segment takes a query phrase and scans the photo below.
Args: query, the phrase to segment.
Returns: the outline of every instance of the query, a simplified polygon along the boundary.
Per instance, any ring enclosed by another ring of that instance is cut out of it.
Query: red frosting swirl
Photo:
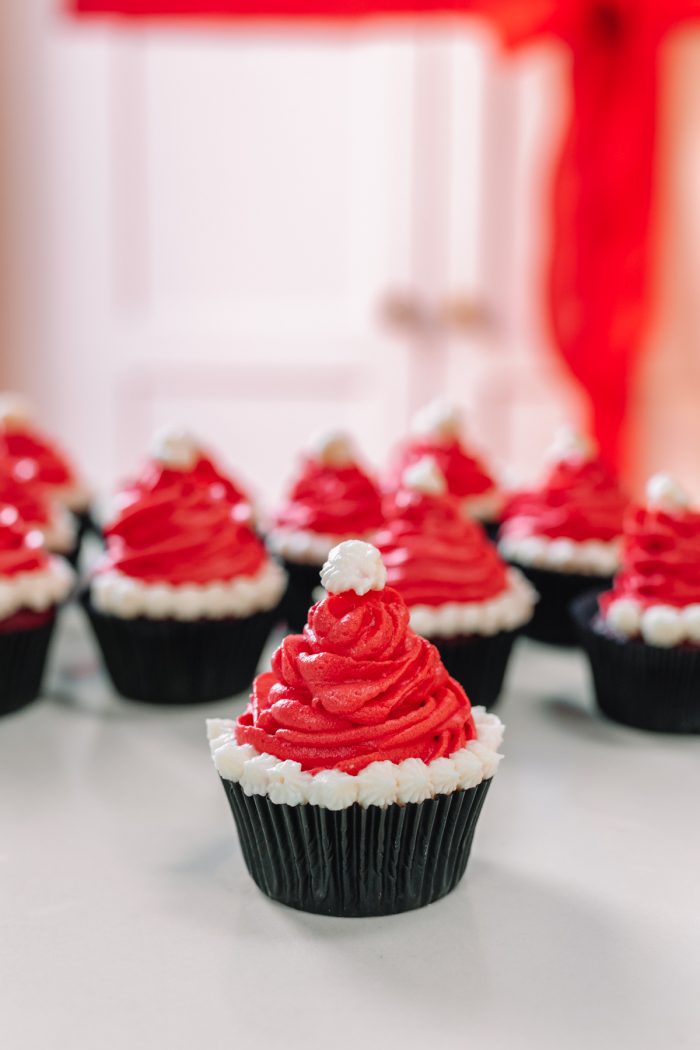
[[[51,522],[50,503],[41,489],[20,481],[11,473],[0,473],[0,504],[7,505],[16,508],[23,523],[27,525],[37,525],[43,528],[48,526]]]
[[[14,475],[20,480],[49,488],[61,488],[77,484],[77,477],[68,459],[61,449],[37,431],[13,426],[12,428],[3,428],[0,434],[0,459],[5,459],[12,462]]]
[[[489,543],[481,527],[460,514],[458,500],[448,495],[431,495],[400,488],[387,507],[388,520],[373,541],[380,551],[387,571],[387,582],[399,592],[409,606],[421,604],[436,606],[449,602],[484,602],[502,592],[507,586],[507,569],[493,546]]]
[[[174,585],[187,583],[204,584],[255,575],[266,560],[265,548],[247,524],[236,517],[236,511],[224,497],[215,495],[188,473],[162,468],[151,477],[149,487],[131,491],[115,521],[106,529],[107,555],[101,566],[102,571],[111,568],[149,583],[166,582]]]
[[[447,483],[449,493],[459,499],[480,495],[496,489],[495,483],[478,457],[467,450],[460,440],[456,439],[445,441],[417,437],[405,443],[397,452],[387,477],[387,487],[393,489],[399,486],[405,470],[426,456],[433,458]]]
[[[565,538],[577,541],[595,540],[612,541],[621,535],[627,500],[620,488],[614,475],[600,459],[566,459],[553,466],[543,486],[538,489],[516,493],[508,500],[504,513],[505,522],[500,533],[503,537],[518,538],[536,535],[552,538]]]
[[[272,658],[272,671],[257,677],[249,705],[237,722],[237,742],[251,744],[260,752],[299,762],[303,769],[313,772],[332,768],[354,774],[373,762],[387,760],[398,762],[413,756],[427,762],[453,753],[477,736],[469,701],[460,685],[449,677],[434,646],[410,630],[408,610],[400,595],[390,587],[360,597],[351,591],[329,597],[312,608],[303,634],[287,636]]]
[[[45,569],[49,566],[48,557],[43,549],[40,534],[27,532],[20,520],[16,508],[4,504],[0,509],[0,577],[12,577],[19,573],[32,572]]]
[[[214,460],[205,454],[201,454],[190,470],[176,470],[168,467],[156,460],[147,460],[140,474],[124,483],[119,491],[119,499],[121,503],[138,498],[139,494],[150,491],[165,479],[167,483],[179,484],[183,475],[187,475],[192,481],[201,484],[205,489],[209,489],[213,498],[226,500],[230,506],[240,507],[241,517],[250,517],[249,512],[242,513],[244,506],[249,509],[251,501],[249,496],[244,490],[231,476],[222,472]]]
[[[311,457],[303,461],[301,474],[293,486],[287,500],[278,513],[276,520],[278,526],[294,530],[310,531],[340,537],[366,535],[382,523],[381,497],[377,484],[357,465],[352,463],[340,466],[324,465]]]
[[[631,509],[626,519],[622,553],[622,568],[615,578],[613,590],[600,597],[601,608],[605,611],[612,601],[622,598],[634,599],[642,608],[659,604],[681,607],[700,602],[700,513],[685,510],[675,515],[658,507],[636,507]]]

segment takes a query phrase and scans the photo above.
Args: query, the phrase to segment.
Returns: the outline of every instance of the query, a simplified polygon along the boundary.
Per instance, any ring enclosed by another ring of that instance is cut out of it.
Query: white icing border
[[[554,538],[536,535],[514,537],[506,534],[499,539],[498,548],[503,557],[529,567],[543,568],[555,571],[580,573],[606,577],[614,575],[620,567],[621,547],[621,538],[610,541],[591,540],[577,541],[566,538]]]
[[[439,758],[430,763],[414,758],[398,763],[387,761],[372,763],[355,776],[335,770],[326,770],[313,775],[302,770],[299,763],[260,753],[250,745],[238,745],[235,736],[235,720],[207,719],[207,730],[212,758],[218,773],[224,779],[241,784],[246,795],[261,795],[269,797],[271,802],[293,806],[304,804],[318,805],[331,810],[341,810],[357,803],[364,807],[412,803],[476,786],[494,775],[503,756],[499,752],[505,727],[498,717],[477,706],[472,709],[478,737],[448,758]]]
[[[267,545],[272,552],[293,562],[318,566],[320,571],[332,548],[349,540],[358,540],[369,541],[376,530],[363,534],[332,535],[305,530],[295,530],[282,527],[273,527],[267,534]]]
[[[128,619],[142,616],[152,619],[172,618],[183,621],[232,617],[241,618],[274,608],[281,598],[286,586],[287,577],[282,568],[272,559],[268,558],[256,576],[239,576],[227,581],[213,582],[205,585],[189,584],[147,583],[114,570],[99,572],[92,578],[90,595],[93,606],[100,612]]]
[[[22,609],[28,609],[39,612],[59,603],[67,597],[74,583],[75,575],[68,563],[61,557],[49,557],[48,567],[0,578],[0,619],[6,619]]]
[[[700,604],[696,603],[680,608],[662,604],[652,605],[644,608],[632,598],[620,598],[610,603],[606,612],[600,616],[614,634],[627,638],[641,637],[648,645],[665,648],[672,648],[688,642],[695,645],[700,645]]]
[[[410,625],[415,632],[427,638],[449,638],[457,636],[476,635],[491,636],[503,630],[510,631],[528,622],[531,618],[538,595],[532,586],[517,569],[509,568],[508,573],[508,586],[501,593],[486,601],[466,603],[449,602],[438,606],[418,605],[410,606]]]

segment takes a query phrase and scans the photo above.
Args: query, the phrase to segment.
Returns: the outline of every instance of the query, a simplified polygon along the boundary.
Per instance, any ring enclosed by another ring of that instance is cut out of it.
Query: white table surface
[[[520,642],[500,711],[508,727],[503,761],[483,811],[466,877],[452,895],[424,910],[384,919],[344,920],[301,914],[266,900],[246,873],[228,806],[208,755],[204,716],[236,714],[243,700],[172,710],[127,703],[110,694],[77,609],[65,615],[52,656],[46,698],[0,723],[0,1045],[5,1050],[181,1050],[247,1047],[486,1047],[490,1050],[625,1048],[657,1050],[700,1046],[700,739],[663,738],[615,727],[594,714],[583,658]]]

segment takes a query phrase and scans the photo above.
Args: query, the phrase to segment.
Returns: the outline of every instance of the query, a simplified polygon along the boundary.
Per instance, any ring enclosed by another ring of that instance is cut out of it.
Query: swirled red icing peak
[[[257,677],[249,705],[237,722],[236,737],[240,744],[249,743],[259,752],[299,762],[304,770],[336,769],[354,774],[376,760],[398,762],[414,757],[427,762],[452,754],[477,736],[469,701],[460,685],[448,675],[434,646],[411,631],[407,606],[396,590],[388,587],[358,594],[351,588],[332,595],[311,608],[303,634],[287,636],[272,658],[272,670]]]
[[[382,520],[381,497],[377,484],[357,463],[346,450],[344,454],[338,451],[339,436],[334,433],[321,449],[313,448],[303,459],[300,473],[293,484],[288,496],[276,516],[276,527],[340,537],[365,535],[379,526]]]
[[[150,583],[164,582],[174,585],[189,583],[202,584],[231,580],[236,577],[255,575],[267,558],[264,547],[247,523],[237,518],[236,509],[221,495],[204,486],[188,472],[162,468],[143,478],[139,488],[130,490],[121,501],[121,509],[116,518],[105,530],[107,552],[99,570],[112,569]]]
[[[604,613],[611,603],[620,599],[633,599],[641,609],[664,604],[678,608],[700,603],[700,512],[689,508],[683,493],[670,479],[658,476],[649,483],[646,505],[632,507],[626,517],[622,548],[622,569],[615,577],[613,589],[600,597],[600,605]]]
[[[12,577],[20,573],[32,572],[48,568],[49,560],[43,548],[41,534],[36,531],[27,531],[15,507],[5,504],[0,506],[0,577]]]
[[[0,477],[0,505],[6,505],[16,508],[22,522],[27,526],[34,525],[42,527],[49,526],[51,519],[51,504],[46,494],[41,488],[20,481],[11,473],[1,472]]]
[[[501,530],[502,537],[515,538],[538,536],[555,539],[564,538],[580,542],[589,540],[612,541],[621,535],[624,516],[628,502],[615,476],[590,446],[572,437],[570,444],[553,463],[543,483],[539,488],[517,492],[510,497],[504,509],[504,523]]]
[[[22,400],[11,395],[2,395],[0,399],[0,459],[9,465],[18,480],[47,488],[65,488],[77,484],[77,475],[68,458],[58,445],[45,436],[30,422],[28,409]]]
[[[398,591],[409,606],[421,605],[438,606],[449,602],[466,603],[486,601],[503,592],[508,584],[506,566],[480,526],[462,516],[457,498],[439,491],[422,491],[405,482],[410,469],[404,474],[404,482],[385,506],[387,522],[374,538],[387,570],[388,584]]]

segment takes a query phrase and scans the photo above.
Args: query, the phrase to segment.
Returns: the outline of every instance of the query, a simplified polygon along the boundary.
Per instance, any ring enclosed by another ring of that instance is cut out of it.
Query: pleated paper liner
[[[489,521],[484,521],[480,522],[488,538],[494,543],[496,544],[501,524],[501,520]]]
[[[55,610],[51,612],[36,616],[38,626],[31,626],[17,630],[0,631],[0,715],[7,714],[26,706],[39,695],[48,652],[56,620]]]
[[[474,635],[449,639],[433,638],[428,639],[438,648],[442,660],[450,675],[462,685],[472,704],[492,707],[497,701],[501,691],[513,644],[520,630],[499,632],[491,636]]]
[[[288,575],[288,587],[283,601],[282,612],[291,633],[301,633],[306,623],[309,608],[315,603],[313,595],[315,590],[320,586],[320,578],[321,566],[304,564],[282,559],[283,566]]]
[[[197,621],[157,620],[144,617],[128,619],[102,613],[94,608],[86,591],[81,598],[101,650],[107,670],[117,692],[130,699],[154,703],[177,704],[212,701],[237,694],[250,687],[264,646],[279,616],[277,608],[245,618],[202,619]]]
[[[688,646],[664,648],[649,645],[640,639],[619,638],[596,627],[598,614],[597,591],[578,598],[572,607],[572,615],[576,624],[581,644],[590,662],[598,707],[610,718],[625,725],[652,731],[671,733],[700,733],[700,648]]]
[[[530,638],[556,646],[573,647],[579,644],[577,633],[570,612],[571,603],[579,596],[594,589],[600,592],[612,587],[612,578],[592,575],[561,572],[525,566],[516,562],[512,562],[532,584],[540,596],[535,606],[533,617],[522,629],[522,633]]]
[[[222,780],[238,829],[243,854],[249,873],[260,889],[271,899],[302,911],[344,917],[388,915],[422,907],[448,894],[462,878],[468,861],[477,820],[491,781],[485,780],[475,788],[458,791],[416,804],[362,807],[358,804],[336,811],[307,803],[295,807],[271,802],[267,796],[247,796],[238,783]]]

